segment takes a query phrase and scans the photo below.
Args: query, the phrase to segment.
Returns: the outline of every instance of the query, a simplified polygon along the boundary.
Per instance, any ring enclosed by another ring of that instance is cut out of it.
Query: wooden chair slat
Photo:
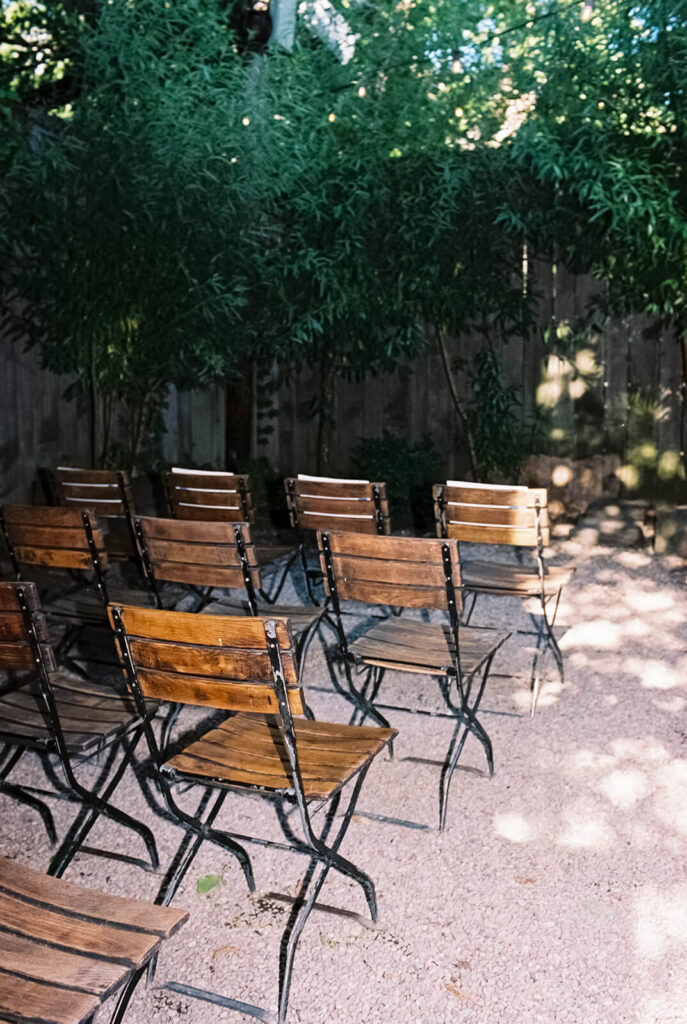
[[[203,677],[213,678],[220,677],[226,681],[226,686],[230,687],[233,681],[245,681],[264,682],[272,679],[272,672],[267,650],[244,650],[233,647],[229,649],[207,645],[199,646],[189,643],[176,643],[131,639],[130,644],[131,652],[138,667],[197,676],[200,682]],[[284,676],[288,684],[297,684],[298,678],[292,652],[287,652],[283,657]]]
[[[152,538],[146,538],[146,548],[150,556],[155,560],[166,562],[177,562],[209,566],[214,565],[221,565],[226,568],[241,566],[235,541],[233,536],[229,543],[185,543],[181,541],[160,540]],[[256,564],[254,546],[245,552],[249,563]]]
[[[183,642],[191,636],[195,645],[206,644],[211,647],[233,647],[263,650],[265,645],[264,621],[272,616],[255,617],[241,616],[206,616],[185,612],[159,611],[131,605],[117,605],[113,603],[110,608],[114,606],[120,608],[125,629],[131,638],[177,641]],[[275,617],[277,639],[283,650],[294,647],[287,619]]]
[[[25,622],[21,612],[6,612],[0,611],[0,641],[25,641],[27,635]],[[45,643],[49,642],[49,636],[44,617],[37,613],[33,618],[33,624],[38,640]]]
[[[385,483],[358,483],[341,480],[308,480],[296,478],[287,478],[287,487],[292,485],[294,494],[302,500],[307,496],[316,497],[349,499],[354,498],[372,500],[372,489],[374,485],[380,489],[380,493],[385,492]]]
[[[0,926],[0,960],[3,970],[10,974],[18,974],[35,981],[92,994],[103,1000],[118,986],[122,978],[122,966],[116,963],[106,962],[53,947],[47,948],[44,943],[3,931]]]
[[[230,473],[222,474],[198,472],[195,473],[171,472],[166,474],[167,483],[176,489],[211,490],[239,493],[239,481],[243,481],[245,489],[250,491],[250,477],[246,474],[236,474]]]
[[[374,516],[375,510],[374,502],[371,497],[359,498],[344,498],[297,496],[296,503],[300,515],[307,513],[326,516],[333,515],[343,516],[347,515],[361,517]]]
[[[239,497],[235,492],[231,492],[216,490],[194,490],[177,488],[175,495],[177,507],[185,505],[196,506],[215,506],[221,508],[227,512],[235,512],[239,521],[245,519],[241,513],[242,507]]]
[[[0,612],[9,611],[20,611],[20,605],[16,587],[6,587],[0,586]],[[24,587],[24,598],[29,609],[36,612],[40,607],[40,600],[37,589],[32,585],[28,585]]]
[[[99,921],[82,920],[74,914],[57,911],[13,895],[4,890],[0,892],[0,919],[4,927],[20,935],[61,946],[65,949],[97,956],[130,967],[141,966],[157,943],[158,938],[147,933],[110,925],[101,917]]]
[[[53,506],[14,505],[3,505],[3,514],[7,523],[14,525],[21,524],[35,526],[74,528],[83,528],[82,509],[64,508]]]
[[[100,999],[92,994],[40,983],[15,974],[5,973],[0,968],[0,1014],[9,1014],[18,1009],[31,1008],[31,1016],[15,1018],[27,1020],[32,1024],[81,1024],[89,1019],[100,1004]]]
[[[471,504],[521,508],[535,508],[537,501],[542,509],[548,506],[548,495],[545,488],[537,488],[515,487],[511,489],[505,488],[476,487],[469,482],[460,482],[454,485],[450,484],[434,485],[434,494],[436,499],[441,490],[445,502],[450,503],[458,502]]]
[[[83,523],[79,522],[76,526],[43,526],[39,527],[22,523],[13,524],[11,530],[11,540],[14,548],[19,546],[77,550],[87,550],[86,538],[84,532]],[[100,541],[99,547],[105,547],[101,537],[94,536],[96,543]]]
[[[447,605],[446,588],[414,587],[354,580],[339,581],[337,583],[337,590],[340,599],[358,601],[374,604],[409,608],[413,607],[420,608],[445,609]]]
[[[142,691],[147,698],[214,708],[221,710],[277,714],[279,709],[276,693],[267,685],[244,683],[232,685],[225,680],[212,682],[209,677],[188,676],[178,673],[139,669],[137,675]],[[292,714],[304,714],[304,704],[300,690],[289,690],[289,699]]]
[[[355,581],[362,581],[434,588],[445,588],[445,580],[443,566],[416,562],[370,558],[358,558],[334,555],[333,562],[337,578],[344,580],[348,583]]]
[[[345,518],[332,515],[318,515],[305,513],[297,520],[301,528],[312,530],[327,530],[332,529],[343,530],[347,529],[363,534],[377,535],[377,528],[375,520],[371,518]]]
[[[179,562],[161,561],[155,560],[154,565],[155,578],[161,582],[173,582],[191,585],[224,588],[241,588],[244,584],[243,575],[239,568],[225,568],[221,566],[212,566],[196,565]],[[254,585],[259,586],[258,570],[254,570],[255,576]]]
[[[27,643],[0,643],[0,670],[13,671],[30,670],[35,668],[35,658],[31,646]]]
[[[525,547],[533,547],[537,545],[538,541],[536,528],[528,529],[513,527],[477,526],[453,523],[447,523],[447,530],[449,538],[464,542],[488,544],[496,544]],[[541,532],[544,545],[549,544],[549,532],[547,528],[543,528]]]
[[[146,541],[161,541],[197,543],[199,535],[197,524],[183,519],[171,519],[145,516],[137,517]],[[249,526],[243,523],[208,522],[202,529],[203,542],[208,544],[235,545],[235,530],[239,528],[250,561],[252,551],[254,547]]]
[[[65,549],[54,549],[18,546],[13,549],[17,561],[29,565],[42,565],[55,568],[75,569],[88,570],[92,568],[92,562],[89,553]]]
[[[356,533],[331,531],[328,535],[332,553],[336,555],[347,555],[365,558],[385,559],[401,561],[408,561],[430,565],[443,565],[442,543],[434,538],[385,537],[369,539]],[[460,563],[457,543],[451,540],[444,542],[448,544],[453,565],[458,567]],[[322,549],[320,536],[318,546]]]
[[[22,897],[29,905],[42,906],[57,911],[63,911],[94,922],[104,922],[165,939],[175,933],[188,916],[186,912],[175,908],[152,905],[139,901],[84,888],[71,882],[45,875],[15,860],[0,857],[0,890]]]
[[[58,467],[50,472],[55,480],[62,483],[83,484],[94,484],[119,488],[119,475],[127,486],[130,482],[126,470],[106,469],[96,469],[76,467]]]
[[[514,527],[536,529],[536,510],[531,508],[506,508],[474,505],[459,503],[448,503],[445,509],[445,515],[448,523],[483,525],[490,525],[496,527]],[[549,526],[548,509],[542,509],[540,513],[540,522],[542,526]]]

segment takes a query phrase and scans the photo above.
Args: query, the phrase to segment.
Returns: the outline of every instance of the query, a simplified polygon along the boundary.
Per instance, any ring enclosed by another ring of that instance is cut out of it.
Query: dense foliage
[[[149,457],[140,452],[169,385],[193,386],[243,373],[247,364],[289,367],[316,364],[320,370],[319,451],[326,463],[334,383],[340,374],[358,377],[394,365],[428,339],[439,348],[476,474],[500,468],[472,432],[453,377],[499,371],[489,354],[473,369],[447,350],[446,337],[472,331],[491,353],[494,339],[532,333],[534,294],[523,270],[522,249],[596,273],[606,283],[597,300],[607,309],[646,310],[668,315],[684,333],[687,259],[684,94],[681,73],[687,54],[687,0],[651,3],[499,0],[410,0],[340,5],[357,40],[352,58],[343,64],[300,23],[292,52],[246,53],[225,0],[3,0],[4,28],[0,46],[0,90],[7,101],[0,147],[5,174],[0,220],[7,307],[53,371],[71,373],[94,404],[124,401],[130,410],[129,462]],[[107,415],[93,455],[107,458],[111,440]],[[506,401],[505,423],[518,422],[513,401]]]

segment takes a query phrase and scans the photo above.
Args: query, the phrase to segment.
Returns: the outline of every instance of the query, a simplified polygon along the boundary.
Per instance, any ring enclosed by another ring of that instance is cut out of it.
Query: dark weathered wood
[[[445,609],[447,605],[446,588],[431,588],[378,583],[348,579],[337,583],[337,590],[340,599],[366,602],[367,603],[388,606],[440,609]]]
[[[365,498],[303,497],[298,496],[296,500],[299,514],[307,513],[324,516],[335,515],[343,516],[366,517],[374,516],[375,508],[372,498]]]
[[[267,650],[248,650],[205,645],[199,646],[192,643],[171,643],[130,638],[130,649],[136,665],[140,668],[182,673],[199,677],[221,678],[228,688],[233,680],[269,681],[273,678]],[[298,680],[292,652],[285,652],[282,657],[285,678],[288,684],[296,684]]]
[[[351,650],[365,662],[386,665],[397,668],[403,665],[404,670],[441,674],[455,665],[456,654],[451,632],[444,623],[407,622],[401,625],[393,619],[388,619],[371,629],[351,645]],[[461,667],[464,674],[474,672],[490,654],[505,642],[509,634],[495,631],[462,627],[459,634]]]
[[[337,517],[330,515],[316,515],[305,512],[299,514],[297,524],[301,529],[316,530],[324,530],[337,529],[354,531],[362,534],[377,535],[377,527],[374,518],[358,518],[360,519]]]
[[[221,544],[235,545],[235,530],[239,529],[248,554],[252,546],[250,527],[244,523],[207,522],[200,528],[197,522],[190,522],[184,519],[172,519],[144,516],[136,517],[146,540],[169,541],[192,543]]]
[[[203,587],[236,588],[244,587],[244,580],[241,570],[237,568],[225,568],[221,566],[203,565],[155,560],[153,564],[154,578],[159,581],[180,583]],[[258,586],[259,581],[256,577],[253,585]]]
[[[20,524],[37,526],[72,528],[77,529],[82,527],[82,509],[63,508],[52,506],[15,505],[2,505],[3,514],[7,524]],[[90,506],[87,511],[92,512]]]
[[[230,474],[170,472],[164,475],[164,484],[167,497],[170,515],[178,519],[189,519],[230,522],[247,520],[254,523],[255,516],[249,476],[242,474]],[[243,503],[245,497],[245,509]]]
[[[0,612],[7,611],[19,610],[20,608],[17,586],[0,586]],[[27,605],[30,609],[35,610],[40,609],[40,600],[37,589],[34,584],[28,583],[21,585]]]
[[[142,691],[147,698],[225,710],[276,714],[279,710],[276,692],[266,684],[244,682],[240,684],[229,681],[182,674],[178,672],[164,672],[139,668],[137,675]],[[289,691],[289,701],[293,714],[304,714],[304,706],[301,691],[294,689]]]
[[[395,584],[403,586],[419,586],[445,589],[445,579],[443,566],[429,563],[381,558],[367,558],[337,555],[332,557],[337,578],[348,582],[361,581]]]
[[[175,933],[188,916],[183,910],[155,906],[141,901],[87,889],[68,881],[47,876],[15,860],[0,857],[0,889],[25,898],[28,902],[47,907],[57,911],[65,911],[96,922],[104,921],[161,937],[168,937]]]
[[[529,568],[516,565],[483,561],[464,562],[463,571],[463,583],[466,590],[516,596],[540,593],[541,587],[539,576],[536,568]],[[575,571],[574,567],[547,567],[544,580],[546,594],[554,593],[569,583]]]
[[[159,611],[130,605],[120,606],[125,629],[131,637],[184,642],[190,640],[195,644],[206,644],[213,647],[218,646],[263,650],[265,646],[265,631],[264,622],[271,616],[255,617],[224,617],[199,615],[185,612]],[[282,649],[291,649],[293,645],[288,620],[275,618],[277,639]]]
[[[22,1013],[16,1020],[27,1020],[35,1024],[79,1024],[89,1019],[100,1004],[100,1000],[92,994],[42,984],[18,975],[3,973],[0,969],[0,1014]],[[25,1017],[27,1007],[31,1007],[31,1017]],[[124,969],[123,976],[128,972]]]
[[[0,669],[7,671],[29,670],[35,668],[35,660],[32,648],[26,643],[0,643]]]
[[[443,542],[434,538],[384,537],[369,537],[353,533],[333,530],[328,533],[330,546],[333,554],[416,562],[437,565],[443,565],[442,543],[447,543],[451,554],[452,563],[455,567],[460,565],[458,546],[455,541]],[[318,536],[318,546],[322,551],[322,539]]]
[[[92,568],[92,560],[88,551],[80,551],[61,548],[50,548],[15,546],[14,553],[18,562],[30,565],[41,565],[58,568],[88,570]]]
[[[329,497],[345,499],[352,498],[372,500],[372,487],[377,486],[380,491],[380,495],[385,494],[385,483],[357,483],[345,480],[326,480],[321,478],[313,480],[297,478],[289,478],[285,481],[288,493],[291,486],[297,498],[302,500],[306,497]]]
[[[221,565],[225,568],[240,567],[240,560],[235,540],[232,535],[230,543],[186,543],[182,541],[160,540],[153,538],[146,538],[146,549],[153,560],[159,560],[165,562],[176,562],[203,565]],[[255,552],[252,546],[249,553],[246,549],[246,556],[249,562],[255,565]],[[197,526],[197,523],[185,524]]]
[[[0,856],[0,1019],[26,1021],[35,1024],[86,1024],[101,1002],[131,977],[133,970],[143,967],[159,946],[161,939],[172,935],[188,917],[184,911],[160,907],[84,889],[67,882],[43,875],[15,861]]]
[[[171,759],[169,765],[178,772],[191,775],[208,775],[238,786],[256,786],[274,790],[292,789],[293,785],[288,756],[276,719],[259,716],[236,715],[188,746],[183,753]],[[331,795],[368,761],[382,750],[385,744],[398,733],[392,729],[366,729],[362,733],[359,727],[307,721],[295,721],[295,730],[300,770],[306,797],[323,799]]]

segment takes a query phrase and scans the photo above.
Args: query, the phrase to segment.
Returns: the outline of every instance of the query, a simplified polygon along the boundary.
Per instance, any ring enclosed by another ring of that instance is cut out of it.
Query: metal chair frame
[[[536,646],[532,665],[530,683],[531,694],[530,715],[534,716],[541,687],[542,673],[547,650],[552,652],[560,677],[562,686],[565,682],[563,655],[554,632],[554,629],[564,583],[553,593],[546,594],[546,575],[542,521],[542,509],[540,497],[535,494],[534,501],[534,509],[536,540],[535,556],[539,588],[538,595],[513,592],[502,596],[513,596],[522,599],[534,596],[538,597],[541,609],[541,619],[531,615],[535,630],[517,630],[518,634],[536,636]],[[445,538],[449,536],[446,515],[447,506],[445,485],[435,485],[433,491],[437,514],[436,520],[438,533]],[[463,588],[472,598],[469,607],[464,615],[464,625],[469,625],[480,593],[488,593],[488,589],[474,590],[467,583]],[[553,607],[552,615],[548,613],[551,603]]]
[[[110,799],[132,761],[137,745],[143,734],[144,722],[137,717],[106,734],[93,751],[81,751],[71,749],[64,735],[50,677],[50,671],[55,669],[56,664],[51,645],[39,638],[34,617],[38,599],[34,583],[20,584],[0,584],[4,588],[11,587],[16,595],[27,639],[33,655],[41,711],[46,723],[46,737],[32,738],[10,735],[4,741],[4,761],[0,768],[0,791],[37,811],[42,819],[51,843],[56,843],[56,831],[50,810],[37,793],[80,802],[81,807],[61,844],[51,859],[48,873],[60,877],[79,851],[118,859],[149,869],[157,869],[159,862],[154,836],[148,826],[112,804]],[[86,839],[101,814],[135,832],[144,841],[149,861],[116,852],[85,846]],[[47,768],[59,788],[55,791],[45,791],[6,781],[26,750],[33,750],[40,755],[44,765],[47,755],[56,754],[66,785]],[[87,788],[76,777],[74,767],[99,757],[106,751],[105,762],[92,786]],[[155,714],[153,709],[147,708],[147,715]],[[32,601],[27,595],[33,593]]]
[[[489,736],[477,716],[495,653],[506,638],[506,634],[468,674],[461,665],[459,622],[459,610],[462,606],[460,586],[455,584],[449,544],[442,545],[442,560],[449,626],[455,652],[453,664],[446,666],[442,674],[435,674],[447,711],[433,711],[413,705],[378,702],[377,697],[389,668],[366,664],[364,658],[351,651],[344,626],[329,533],[321,530],[318,535],[330,598],[337,630],[346,687],[337,686],[338,691],[354,704],[352,721],[361,724],[369,717],[382,726],[389,727],[389,722],[381,711],[395,711],[451,720],[455,725],[441,769],[439,785],[439,831],[443,831],[446,823],[449,788],[468,735],[472,734],[481,744],[485,754],[489,777],[494,773],[493,747]],[[364,676],[362,685],[358,686],[353,681],[353,668]],[[414,671],[400,666],[392,671]],[[332,679],[336,686],[336,673],[332,671]]]
[[[203,841],[208,840],[236,856],[250,891],[256,890],[250,859],[242,844],[251,843],[268,848],[294,851],[308,857],[310,862],[281,940],[279,970],[278,1024],[286,1022],[294,960],[299,938],[331,867],[358,883],[363,891],[372,921],[376,922],[378,913],[374,883],[370,877],[338,852],[352,818],[359,795],[372,758],[352,776],[353,788],[334,839],[327,842],[341,799],[343,787],[315,805],[315,813],[329,804],[322,829],[317,833],[313,827],[300,769],[294,724],[277,632],[279,620],[263,618],[266,644],[272,676],[269,681],[278,702],[278,723],[288,757],[292,786],[288,789],[271,791],[221,781],[211,775],[194,777],[191,785],[201,785],[203,792],[195,814],[189,814],[178,805],[172,788],[178,781],[188,785],[189,781],[165,765],[165,753],[158,745],[148,719],[144,727],[152,762],[164,801],[169,811],[184,829],[185,834],[162,883],[156,902],[166,906],[171,902]],[[287,843],[217,828],[213,825],[229,791],[254,793],[275,803]],[[110,605],[112,620],[128,682],[140,712],[144,711],[145,701],[120,606]],[[264,1021],[275,1019],[269,1010],[176,982],[167,986],[177,992],[235,1010]],[[287,802],[297,807],[303,838],[295,836],[288,823]]]

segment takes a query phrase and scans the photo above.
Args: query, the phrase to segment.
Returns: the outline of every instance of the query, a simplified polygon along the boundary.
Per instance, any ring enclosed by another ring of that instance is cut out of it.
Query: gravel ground
[[[494,743],[496,775],[487,779],[481,747],[471,738],[454,779],[446,832],[436,832],[438,767],[414,759],[442,758],[448,739],[448,724],[400,714],[392,723],[400,728],[395,761],[376,759],[361,798],[360,809],[431,825],[429,830],[402,828],[356,815],[341,850],[375,878],[381,916],[377,927],[316,910],[309,919],[297,953],[289,1019],[292,1024],[445,1024],[687,1024],[687,651],[685,570],[643,552],[584,547],[573,539],[557,544],[557,561],[573,561],[579,569],[561,604],[558,633],[567,664],[564,688],[549,670],[534,720],[528,715],[528,638],[515,634],[498,655],[480,715]],[[249,897],[235,860],[206,844],[174,901],[190,911],[190,921],[162,951],[156,982],[174,979],[275,1008],[279,941],[288,908],[269,893],[295,894],[306,861],[295,854],[252,848],[258,892]],[[239,1015],[155,987],[140,986],[126,1017],[128,1024],[155,1024],[182,1019],[191,1024],[239,1021]],[[152,898],[160,878],[117,862],[84,855],[74,860],[66,877],[122,894]],[[51,853],[36,816],[0,796],[1,852],[43,868]],[[347,721],[348,705],[331,690],[323,652],[316,641],[308,658],[306,686],[318,718]],[[233,829],[280,837],[270,805],[252,797],[229,796],[220,819]],[[119,791],[119,802],[155,826],[163,859],[170,856],[181,833],[154,816],[131,777]],[[492,599],[479,603],[475,624],[527,629],[528,619],[522,603]],[[364,915],[360,889],[330,873],[320,900]],[[390,675],[388,685],[407,695],[434,695],[426,678]],[[135,843],[107,822],[93,836],[132,853]],[[206,894],[196,892],[199,877],[221,875],[221,884]],[[68,824],[67,808],[59,804],[54,811],[62,831]]]

